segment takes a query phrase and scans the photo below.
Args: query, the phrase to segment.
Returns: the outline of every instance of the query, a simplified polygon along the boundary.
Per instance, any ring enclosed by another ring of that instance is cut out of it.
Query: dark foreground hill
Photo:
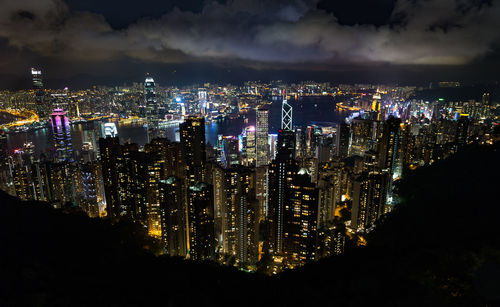
[[[500,306],[500,146],[480,148],[471,148],[443,162],[414,171],[398,186],[402,204],[369,235],[367,247],[348,250],[343,256],[326,259],[272,278],[256,274],[249,274],[212,263],[198,263],[167,257],[154,257],[156,242],[146,238],[142,230],[129,223],[112,226],[105,220],[92,220],[80,214],[57,211],[42,203],[24,203],[6,195],[0,195],[0,306],[87,306],[91,305],[114,306],[134,305],[149,306],[294,306],[366,306]]]

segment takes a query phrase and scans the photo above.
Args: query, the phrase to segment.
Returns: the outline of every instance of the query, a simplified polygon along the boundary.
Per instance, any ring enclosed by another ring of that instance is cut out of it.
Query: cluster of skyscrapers
[[[268,258],[275,272],[285,268],[293,268],[324,257],[342,253],[348,239],[357,244],[365,244],[363,234],[372,230],[379,218],[392,210],[397,201],[393,185],[407,172],[445,158],[472,142],[490,143],[491,124],[486,120],[491,103],[486,93],[481,104],[470,103],[452,104],[384,103],[380,93],[374,93],[366,108],[337,123],[319,123],[294,126],[292,105],[283,91],[281,105],[281,126],[277,134],[270,134],[270,104],[261,104],[250,111],[255,113],[255,125],[246,125],[240,135],[220,135],[217,143],[210,147],[205,138],[206,117],[210,98],[204,90],[199,92],[197,114],[185,115],[179,127],[179,142],[166,139],[160,124],[168,112],[157,101],[154,78],[147,76],[144,85],[144,99],[140,109],[148,127],[148,142],[145,146],[120,142],[115,124],[109,123],[83,130],[83,147],[74,153],[69,119],[63,108],[55,108],[49,117],[55,149],[50,155],[34,156],[33,145],[28,143],[12,154],[8,153],[5,134],[0,134],[1,187],[22,199],[47,201],[61,208],[79,207],[91,217],[105,216],[114,223],[124,219],[135,221],[147,229],[149,234],[160,239],[166,254],[198,260],[212,260],[254,270],[258,262]],[[33,70],[35,88],[42,87],[38,71]],[[35,90],[35,99],[38,105],[43,103],[43,92]],[[46,116],[40,109],[40,117]]]

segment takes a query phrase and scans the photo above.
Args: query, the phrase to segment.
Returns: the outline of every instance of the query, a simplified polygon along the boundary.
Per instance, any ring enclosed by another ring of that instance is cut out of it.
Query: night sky
[[[151,72],[161,84],[189,84],[194,82],[215,81],[237,83],[251,79],[296,81],[312,79],[320,81],[424,83],[441,80],[459,80],[469,82],[497,81],[500,64],[500,0],[483,1],[479,0],[359,0],[341,1],[294,0],[173,1],[91,0],[0,0],[0,88],[20,88],[29,86],[29,67],[37,66],[42,69],[48,87],[85,87],[97,84],[111,85],[142,80],[145,72]]]

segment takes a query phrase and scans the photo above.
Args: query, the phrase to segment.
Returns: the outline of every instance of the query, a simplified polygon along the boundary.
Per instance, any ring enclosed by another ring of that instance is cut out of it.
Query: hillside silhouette
[[[380,221],[374,231],[367,235],[368,246],[348,249],[343,255],[326,259],[271,277],[255,273],[246,273],[214,263],[189,261],[165,256],[157,256],[158,242],[148,237],[141,227],[127,221],[114,225],[103,219],[91,219],[74,209],[64,211],[52,209],[47,203],[22,202],[5,194],[0,194],[0,306],[123,306],[127,305],[190,306],[311,306],[315,305],[330,306],[500,306],[500,184],[500,145],[488,147],[471,147],[446,160],[411,172],[396,186],[402,204]]]

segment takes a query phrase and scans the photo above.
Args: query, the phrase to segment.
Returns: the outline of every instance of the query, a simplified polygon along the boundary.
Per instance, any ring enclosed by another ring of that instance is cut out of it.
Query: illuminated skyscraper
[[[179,125],[182,157],[185,167],[185,179],[188,183],[188,185],[192,185],[198,182],[205,182],[205,165],[206,161],[205,146],[205,122],[203,117],[199,117],[191,116],[185,120],[185,122]]]
[[[256,167],[267,165],[269,161],[268,136],[269,130],[268,124],[269,118],[269,110],[264,108],[258,108],[256,112]]]
[[[289,188],[289,199],[283,208],[283,251],[284,261],[286,265],[292,267],[303,264],[315,260],[317,223],[318,219],[318,190],[305,169],[302,168],[293,179]]]
[[[293,130],[292,113],[293,108],[292,107],[287,101],[286,97],[286,93],[284,90],[283,93],[282,111],[281,120],[281,129],[284,130]]]
[[[146,206],[148,231],[150,235],[153,235],[159,237],[161,234],[161,227],[160,204],[161,197],[160,194],[160,184],[161,180],[166,179],[164,170],[165,158],[163,154],[165,151],[165,144],[161,142],[157,142],[162,139],[155,139],[156,142],[152,142],[145,146],[146,157],[145,164],[146,175],[145,182]]]
[[[255,197],[255,174],[250,168],[239,166],[223,170],[221,173],[222,178],[220,186],[221,202],[221,216],[222,252],[227,255],[235,256],[237,261],[245,263],[255,258],[257,253],[256,228],[256,220],[259,214]]]
[[[99,216],[99,212],[97,196],[98,176],[98,166],[96,162],[88,162],[80,164],[80,173],[82,186],[81,205],[82,208],[89,216],[94,218]]]
[[[205,116],[208,110],[208,107],[207,102],[208,104],[207,96],[207,92],[205,89],[201,88],[198,91],[199,108],[202,115]]]
[[[228,168],[237,165],[241,165],[241,153],[239,150],[239,138],[232,136],[223,136],[223,149],[221,159],[222,157],[222,162],[225,168]]]
[[[56,162],[73,162],[73,153],[71,137],[71,131],[68,119],[64,110],[60,109],[55,109],[51,115],[52,131],[55,145],[56,153]]]
[[[242,144],[243,155],[245,159],[245,164],[248,166],[253,166],[255,165],[256,153],[256,131],[255,126],[249,126],[247,127],[246,127],[243,133]]]
[[[268,206],[268,216],[270,227],[270,237],[269,241],[270,247],[274,252],[280,254],[283,250],[283,213],[285,208],[288,204],[290,199],[290,185],[298,170],[298,165],[297,161],[293,159],[293,152],[290,153],[289,146],[282,146],[278,152],[275,160],[273,160],[269,167],[268,192],[269,197]]]
[[[145,102],[146,116],[148,128],[148,139],[151,140],[158,135],[158,128],[159,128],[158,124],[159,120],[157,99],[156,95],[155,86],[155,82],[153,78],[147,75],[144,85],[144,94]]]
[[[43,86],[42,75],[42,71],[36,68],[31,68],[31,72],[33,80],[33,85],[35,97],[35,108],[38,114],[39,118],[46,118],[47,114],[47,108],[45,105],[45,99]]]

